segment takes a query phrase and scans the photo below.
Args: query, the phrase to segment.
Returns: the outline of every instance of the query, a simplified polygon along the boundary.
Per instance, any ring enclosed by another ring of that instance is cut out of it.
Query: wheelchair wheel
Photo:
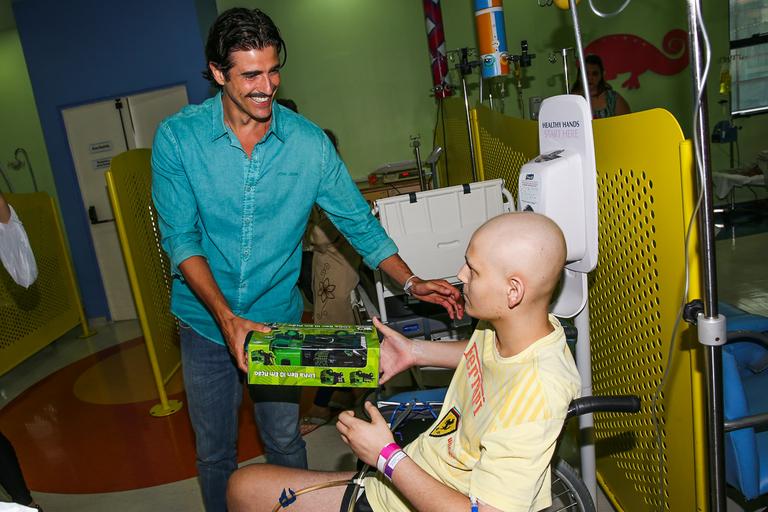
[[[552,468],[552,478],[551,483],[552,505],[541,512],[553,512],[564,511],[573,512],[577,511],[584,512],[597,512],[588,490],[583,482],[576,472],[574,468],[561,459],[557,459],[557,461]]]

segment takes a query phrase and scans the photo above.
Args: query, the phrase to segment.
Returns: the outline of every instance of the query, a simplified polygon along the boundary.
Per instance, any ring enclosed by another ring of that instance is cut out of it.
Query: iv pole
[[[708,468],[709,472],[709,505],[712,512],[726,512],[723,399],[722,390],[722,345],[727,341],[726,320],[718,311],[717,277],[714,238],[714,223],[712,178],[705,66],[701,45],[705,38],[701,20],[700,0],[686,0],[690,41],[690,64],[694,93],[694,136],[695,148],[694,161],[701,175],[702,203],[699,215],[700,255],[702,262],[702,273],[704,297],[703,308],[696,309],[696,304],[689,304],[691,311],[683,319],[697,325],[698,341],[704,346],[707,401]],[[558,7],[570,8],[577,42],[577,55],[580,65],[581,81],[587,88],[586,72],[576,3],[571,0],[558,0]],[[594,473],[583,469],[583,478],[592,494]],[[590,104],[589,94],[584,94]],[[580,424],[582,429],[588,425]]]
[[[468,92],[466,80],[466,76],[472,73],[472,68],[480,65],[480,61],[470,61],[468,57],[469,52],[468,48],[462,48],[459,50],[460,54],[459,61],[457,68],[461,77],[462,89],[465,111],[469,150],[472,175],[472,182],[477,181],[477,172],[475,158],[475,149],[473,136],[471,128],[471,123]]]
[[[716,264],[714,240],[714,215],[711,162],[705,68],[701,45],[705,36],[700,22],[701,16],[700,0],[686,0],[690,41],[690,64],[694,93],[694,140],[698,139],[694,157],[701,176],[702,202],[699,218],[700,252],[704,295],[703,312],[698,313],[696,321],[699,342],[704,345],[707,400],[707,420],[710,509],[715,512],[722,512],[726,510],[724,438],[722,380],[722,346],[727,338],[725,317],[718,314],[718,302]]]

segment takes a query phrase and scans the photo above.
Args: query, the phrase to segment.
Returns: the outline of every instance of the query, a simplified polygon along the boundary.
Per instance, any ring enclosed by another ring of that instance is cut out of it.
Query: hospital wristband
[[[403,286],[404,293],[411,298],[412,294],[411,289],[413,285],[412,280],[414,279],[418,279],[418,277],[414,274],[413,274],[406,280]]]
[[[403,450],[399,450],[392,454],[388,459],[385,466],[384,474],[391,482],[393,472],[396,466],[399,462],[407,457],[407,454]]]
[[[400,450],[400,446],[393,442],[386,445],[382,449],[379,455],[377,462],[377,468],[379,472],[384,473],[387,462],[392,455],[399,450]]]

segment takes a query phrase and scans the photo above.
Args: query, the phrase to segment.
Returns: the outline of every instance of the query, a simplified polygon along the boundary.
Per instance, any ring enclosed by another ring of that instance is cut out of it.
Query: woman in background
[[[625,99],[608,84],[604,78],[604,68],[603,63],[600,57],[591,53],[585,59],[587,79],[593,116],[594,119],[610,117],[617,115],[622,115],[631,113],[631,109]],[[584,94],[579,75],[571,93],[578,94]]]

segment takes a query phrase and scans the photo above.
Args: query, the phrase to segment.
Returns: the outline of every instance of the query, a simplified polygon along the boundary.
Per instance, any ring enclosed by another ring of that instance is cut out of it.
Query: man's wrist
[[[413,274],[406,280],[403,286],[404,293],[409,297],[413,296],[413,294],[411,290],[414,283],[417,280],[421,281],[420,277],[419,279],[415,274]]]
[[[230,321],[237,316],[228,308],[221,308],[214,312],[213,315],[217,322],[220,327],[226,322]]]

